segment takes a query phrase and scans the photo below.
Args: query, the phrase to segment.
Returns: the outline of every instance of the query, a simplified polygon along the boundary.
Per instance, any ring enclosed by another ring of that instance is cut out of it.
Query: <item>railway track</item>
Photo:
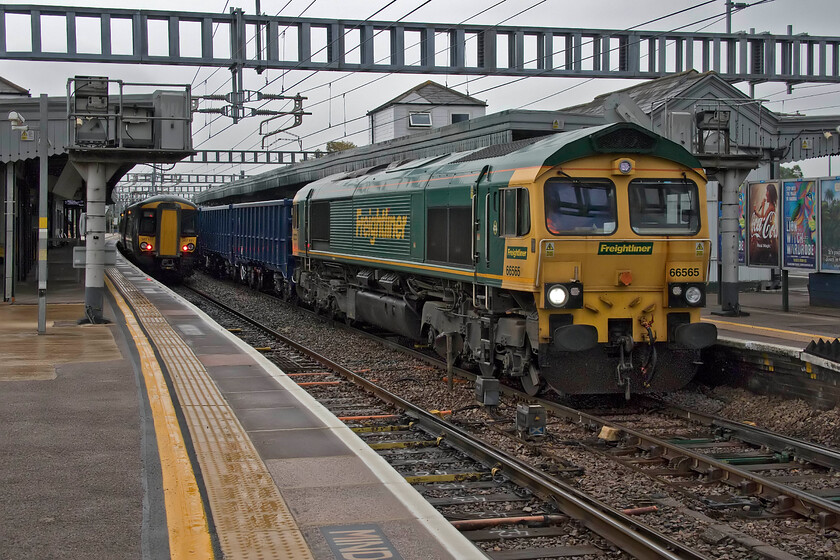
[[[588,448],[645,473],[681,490],[691,486],[692,478],[701,476],[704,487],[714,483],[733,491],[721,494],[729,497],[728,501],[709,498],[697,492],[693,495],[712,509],[735,509],[748,507],[753,515],[763,514],[767,517],[795,514],[816,523],[819,529],[840,529],[840,454],[837,450],[727,419],[643,397],[636,399],[636,403],[649,403],[644,409],[629,412],[625,409],[588,412],[560,404],[554,400],[534,398],[513,387],[503,386],[501,391],[519,400],[543,406],[550,416],[585,428],[591,433],[601,432],[605,426],[611,429],[612,446],[597,438]],[[405,351],[446,368],[445,362],[407,347]],[[474,380],[477,374],[459,368],[456,374]],[[650,418],[668,419],[665,425],[650,425]],[[682,483],[671,481],[669,477],[682,479]]]
[[[825,459],[819,459],[819,447],[749,426],[679,408],[663,402],[635,403],[637,417],[655,416],[662,419],[659,425],[636,424],[636,429],[664,440],[679,440],[687,450],[711,454],[705,460],[730,459],[736,450],[746,456],[740,465],[730,465],[780,484],[793,486],[793,497],[774,496],[762,486],[734,483],[738,478],[692,467],[685,471],[665,471],[673,455],[652,456],[649,448],[631,445],[633,411],[623,403],[604,406],[602,401],[583,410],[572,409],[559,402],[533,400],[517,389],[503,386],[500,407],[462,407],[473,402],[472,391],[459,378],[474,379],[476,374],[455,368],[455,391],[440,384],[445,364],[428,350],[409,347],[391,334],[356,329],[280,301],[213,281],[205,287],[236,301],[236,305],[277,325],[279,329],[309,341],[356,368],[372,368],[364,377],[380,377],[382,385],[403,395],[407,387],[420,383],[415,394],[426,395],[427,408],[440,408],[441,401],[450,401],[448,408],[456,409],[450,422],[477,434],[495,448],[503,448],[548,473],[569,482],[621,510],[647,511],[657,505],[658,512],[643,516],[645,523],[711,557],[755,559],[766,558],[836,558],[840,548],[835,542],[833,488],[840,486],[829,452]],[[547,437],[540,441],[521,441],[513,429],[513,412],[518,401],[545,405],[550,422]],[[605,424],[618,435],[616,441],[606,441],[597,437]],[[815,491],[793,505],[797,491],[806,492],[810,484]],[[360,335],[378,341],[369,348],[356,338]],[[363,365],[359,354],[366,360],[374,355],[391,357],[370,358],[377,365]],[[356,352],[347,352],[343,340],[359,346]],[[495,527],[484,534],[509,533],[504,527]],[[692,465],[690,457],[675,460],[673,464]],[[382,346],[396,350],[406,359],[386,350],[371,350]],[[817,497],[821,509],[809,506],[810,498]],[[760,470],[767,464],[780,467],[769,471]],[[781,452],[769,463],[770,450]],[[492,508],[485,508],[483,517],[492,516]],[[717,441],[723,444],[719,450],[710,445]],[[582,461],[579,467],[568,462]],[[252,296],[261,302],[254,306]],[[577,409],[581,399],[574,399]],[[622,467],[608,467],[609,462]]]
[[[502,392],[519,400],[543,406],[550,416],[585,427],[591,432],[600,432],[605,427],[612,429],[613,444],[608,446],[598,438],[588,448],[656,478],[683,493],[690,494],[713,510],[748,510],[752,516],[776,517],[794,514],[814,522],[819,529],[840,530],[840,451],[757,427],[646,397],[636,397],[636,406],[645,404],[644,409],[628,412],[626,408],[588,412],[560,404],[556,400],[535,398],[514,387],[502,386]],[[408,347],[390,337],[357,329],[353,330],[445,370],[448,364],[435,355]],[[702,478],[703,492],[686,492],[695,476]],[[454,374],[474,381],[478,374],[455,367]],[[712,483],[727,490],[710,499],[707,490]],[[648,425],[651,418],[668,419],[666,425]]]
[[[646,510],[619,511],[595,499],[556,476],[543,472],[524,461],[494,447],[447,421],[445,412],[425,410],[380,387],[373,381],[326,358],[203,293],[190,289],[203,303],[201,307],[213,306],[229,318],[220,317],[218,312],[210,313],[219,322],[262,351],[355,431],[376,450],[455,525],[490,557],[499,560],[594,555],[622,556],[609,545],[635,558],[671,558],[694,559],[707,558],[702,553],[648,526],[633,516]]]

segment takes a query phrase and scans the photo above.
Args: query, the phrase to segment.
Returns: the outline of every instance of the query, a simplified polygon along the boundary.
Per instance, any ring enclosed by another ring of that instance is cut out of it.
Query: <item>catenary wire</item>
[[[676,28],[662,33],[669,33],[698,23],[702,23],[710,19],[720,17],[720,14],[716,15],[711,18],[706,18]],[[494,86],[481,91],[480,93],[484,91],[488,91],[492,89],[498,89],[499,87],[503,87],[507,85],[519,82],[530,77],[536,77],[536,75],[516,79],[505,83],[498,86]],[[300,139],[310,138],[315,135],[329,130],[333,126],[329,126],[300,137]],[[364,115],[351,119],[347,119],[342,123],[337,123],[340,125],[344,125],[359,121],[366,117]],[[658,21],[665,18],[687,11],[687,9],[683,9],[673,13],[658,17],[650,21]],[[363,84],[345,93],[349,93],[367,85],[372,82],[382,78],[382,77],[375,79],[369,82],[367,84]],[[764,3],[773,0],[763,0],[755,3],[751,5],[754,5]],[[634,29],[640,25],[644,25],[650,22],[646,22],[632,27],[629,29]],[[705,3],[692,7],[693,8],[705,5],[711,3],[706,1]],[[486,75],[481,77],[474,80],[474,82],[486,77],[490,77],[490,75]],[[560,54],[566,51],[564,49],[553,54]],[[247,137],[237,144],[237,146],[247,139]],[[362,131],[352,132],[351,135],[356,134]],[[234,165],[229,167],[232,168],[236,166]],[[514,15],[510,17],[515,17]],[[591,58],[590,56],[586,58]]]

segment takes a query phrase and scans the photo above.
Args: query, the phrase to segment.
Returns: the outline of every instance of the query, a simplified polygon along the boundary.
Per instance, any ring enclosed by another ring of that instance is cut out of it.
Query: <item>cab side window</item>
[[[530,219],[530,203],[528,190],[524,188],[508,188],[500,190],[501,196],[501,236],[506,237],[519,237],[528,234],[531,228]]]

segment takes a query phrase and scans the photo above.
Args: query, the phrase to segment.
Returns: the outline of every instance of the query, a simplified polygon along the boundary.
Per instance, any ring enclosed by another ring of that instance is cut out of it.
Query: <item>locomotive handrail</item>
[[[473,290],[473,305],[478,309],[477,299],[475,288],[479,264],[476,242],[477,223],[478,188],[481,181],[490,171],[490,165],[484,165],[476,180],[471,188],[471,256],[473,264],[474,273]],[[488,308],[487,297],[485,294],[485,308]],[[487,259],[487,249],[485,249],[485,259]],[[487,240],[487,235],[485,230],[485,243]],[[485,215],[487,212],[487,208],[485,208]],[[485,218],[485,228],[487,227]]]
[[[535,280],[535,287],[540,287],[541,283],[541,277],[543,250],[543,242],[576,242],[587,241],[591,242],[607,240],[610,242],[638,242],[642,240],[636,238],[634,239],[630,238],[618,239],[610,237],[591,239],[582,237],[570,238],[546,238],[540,239],[538,246],[539,250]],[[704,245],[704,250],[711,252],[712,239],[708,238],[690,238],[668,238],[654,239],[646,238],[645,241],[664,242],[702,242]],[[707,269],[707,278],[710,273]],[[708,242],[708,248],[705,246]]]
[[[490,246],[489,224],[490,208],[490,193],[488,192],[485,196],[485,214],[484,219],[485,227],[484,231],[485,247],[484,261],[486,268],[490,266],[489,260]]]

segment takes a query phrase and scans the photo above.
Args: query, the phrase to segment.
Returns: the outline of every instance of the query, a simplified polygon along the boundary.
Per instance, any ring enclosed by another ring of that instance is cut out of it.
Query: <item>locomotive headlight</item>
[[[683,292],[683,286],[678,284],[674,284],[671,288],[671,293],[675,296],[681,296]]]
[[[547,283],[545,287],[545,307],[550,308],[579,309],[583,307],[584,293],[584,287],[582,283],[573,281],[566,283]]]
[[[612,175],[623,175],[625,176],[634,174],[635,170],[635,161],[629,158],[619,158],[612,161]]]
[[[561,307],[565,305],[569,298],[569,293],[565,287],[557,285],[550,288],[547,294],[548,303],[555,307]]]
[[[140,249],[143,251],[153,251],[153,247],[150,243],[144,242],[143,241],[140,245]]]
[[[703,294],[700,288],[696,286],[690,286],[685,292],[685,299],[688,304],[692,306],[698,305],[702,300]]]

